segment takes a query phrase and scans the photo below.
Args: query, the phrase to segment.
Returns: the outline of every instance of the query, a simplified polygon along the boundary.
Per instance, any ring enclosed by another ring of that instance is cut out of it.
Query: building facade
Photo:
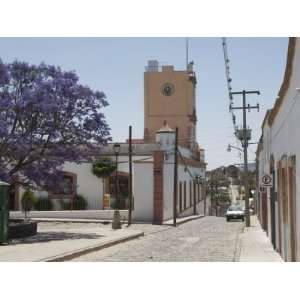
[[[267,112],[262,128],[262,134],[261,141],[257,149],[258,179],[259,198],[258,199],[258,214],[263,227],[266,231],[275,248],[281,255],[285,261],[300,261],[300,147],[300,134],[299,130],[300,108],[300,38],[290,38],[288,48],[286,68],[283,81],[278,96],[272,109]],[[268,174],[272,176],[273,180],[273,188],[261,188],[261,179],[264,174]]]
[[[196,76],[191,67],[187,70],[179,71],[174,70],[174,67],[169,65],[159,68],[157,61],[149,61],[144,74],[144,138],[145,142],[154,142],[156,133],[161,127],[165,120],[172,128],[178,127],[178,136],[179,144],[194,151],[198,150],[196,139],[196,125],[197,121],[196,108]]]
[[[175,71],[173,66],[165,66],[158,68],[153,62],[148,64],[147,70],[144,75],[145,95],[144,104],[145,126],[144,130],[145,134],[143,139],[132,139],[133,169],[132,175],[133,203],[132,217],[134,221],[152,222],[160,224],[173,217],[174,165],[175,130],[178,126],[179,136],[178,156],[177,215],[182,216],[204,213],[205,205],[205,194],[204,183],[206,166],[204,149],[200,148],[196,141],[196,104],[195,93],[196,77],[190,66],[188,71]],[[123,209],[127,209],[129,200],[129,146],[128,141],[120,144],[117,172],[102,180],[92,174],[92,163],[98,156],[110,157],[113,163],[116,158],[113,147],[114,143],[109,144],[100,148],[97,156],[91,157],[90,161],[85,161],[80,164],[68,162],[64,166],[64,181],[60,192],[47,192],[43,191],[37,192],[45,194],[53,203],[56,210],[61,209],[61,203],[72,200],[78,194],[82,195],[87,201],[87,210],[100,210],[114,207],[115,197],[115,180],[117,179],[120,195],[122,196],[121,203]],[[104,197],[110,198],[110,207],[104,205]],[[20,197],[22,191],[15,194],[18,195],[18,207],[20,207]],[[203,179],[202,183],[199,182],[199,177]]]

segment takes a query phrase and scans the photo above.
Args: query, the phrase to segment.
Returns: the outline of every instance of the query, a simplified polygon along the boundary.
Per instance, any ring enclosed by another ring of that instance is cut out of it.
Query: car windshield
[[[242,211],[242,208],[239,206],[230,206],[228,210],[231,211]]]

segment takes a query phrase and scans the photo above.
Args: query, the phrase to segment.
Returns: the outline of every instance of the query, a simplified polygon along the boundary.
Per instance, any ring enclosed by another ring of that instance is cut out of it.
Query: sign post
[[[264,175],[263,175],[261,179],[261,183],[260,186],[263,187],[273,187],[273,177],[270,175],[266,174]]]

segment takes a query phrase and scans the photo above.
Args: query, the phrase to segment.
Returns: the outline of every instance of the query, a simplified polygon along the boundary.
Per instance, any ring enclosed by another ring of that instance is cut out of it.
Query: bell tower
[[[178,140],[179,144],[192,150],[197,150],[196,133],[196,124],[197,120],[196,113],[196,76],[191,62],[187,67],[187,70],[181,71],[175,71],[173,66],[169,65],[159,67],[158,61],[148,61],[148,65],[144,73],[144,139],[146,143],[154,143],[156,133],[163,125],[165,120],[173,130],[178,126],[179,132]]]

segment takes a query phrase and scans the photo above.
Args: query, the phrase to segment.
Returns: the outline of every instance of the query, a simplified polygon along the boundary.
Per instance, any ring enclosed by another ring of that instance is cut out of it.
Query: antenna
[[[189,64],[188,59],[188,55],[189,53],[188,52],[189,48],[188,50],[189,46],[189,39],[190,38],[186,37],[186,68],[188,68],[188,62]]]

